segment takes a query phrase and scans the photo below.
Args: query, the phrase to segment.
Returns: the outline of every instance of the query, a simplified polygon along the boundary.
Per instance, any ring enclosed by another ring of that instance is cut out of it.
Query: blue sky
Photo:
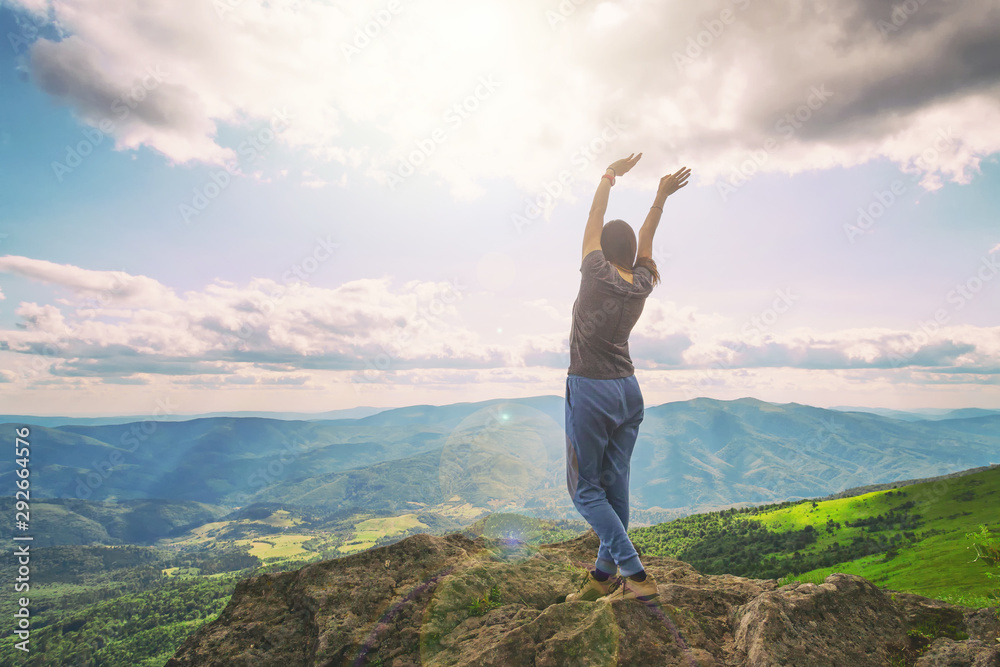
[[[0,391],[5,412],[81,415],[152,414],[167,396],[178,413],[224,410],[323,410],[564,393],[571,308],[578,289],[582,234],[594,189],[607,164],[636,151],[644,157],[612,190],[607,219],[624,218],[638,231],[660,177],[688,165],[692,181],[668,200],[653,247],[661,277],[629,342],[647,405],[701,396],[897,408],[1000,406],[1000,165],[1000,48],[994,44],[1000,9],[996,2],[921,5],[912,15],[894,13],[892,3],[819,4],[798,14],[781,3],[474,3],[267,3],[232,0],[221,15],[205,2],[118,7],[105,0],[4,3],[0,9],[0,167],[5,175],[0,225]]]

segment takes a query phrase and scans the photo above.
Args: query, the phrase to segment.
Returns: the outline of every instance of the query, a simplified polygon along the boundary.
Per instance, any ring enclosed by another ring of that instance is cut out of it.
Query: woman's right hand
[[[687,185],[687,179],[691,172],[689,168],[683,167],[676,172],[662,177],[659,184],[656,199],[661,204],[667,197],[686,185]]]
[[[615,161],[607,168],[613,170],[616,178],[625,174],[632,169],[642,156],[641,151],[637,156],[634,152],[627,157]]]

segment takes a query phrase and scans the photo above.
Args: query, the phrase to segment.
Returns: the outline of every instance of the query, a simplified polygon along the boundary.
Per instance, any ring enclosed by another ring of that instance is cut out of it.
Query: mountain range
[[[386,410],[387,408],[364,406],[314,413],[259,411],[228,411],[185,415],[171,414],[164,421],[185,421],[198,418],[211,417],[260,417],[273,419],[310,421],[319,420],[360,418]],[[101,425],[134,423],[157,417],[159,415],[124,415],[97,417],[18,415],[0,415],[0,423],[19,423],[53,427],[67,425]]]
[[[906,421],[955,419],[959,418],[976,417],[994,414],[1000,414],[1000,410],[977,408],[969,408],[951,409],[935,408],[919,409],[908,411],[890,409],[849,406],[833,406],[828,409],[846,412],[867,412]]]
[[[32,496],[36,498],[74,498],[104,501],[158,499],[232,507],[267,501],[340,510],[356,508],[389,512],[458,498],[493,511],[518,511],[545,518],[578,518],[566,491],[564,398],[558,395],[434,406],[421,405],[385,410],[363,417],[312,421],[243,417],[204,417],[181,421],[146,421],[118,424],[31,425]],[[838,411],[794,403],[778,404],[747,398],[727,401],[701,398],[647,407],[632,461],[631,486],[634,523],[650,523],[727,506],[776,502],[833,494],[848,488],[939,475],[1000,462],[1000,413],[948,419],[902,420],[866,412]],[[13,485],[15,462],[8,457],[0,461],[0,484]]]

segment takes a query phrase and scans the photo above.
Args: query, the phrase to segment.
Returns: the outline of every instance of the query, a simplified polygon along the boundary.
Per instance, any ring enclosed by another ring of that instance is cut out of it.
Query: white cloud
[[[330,184],[330,181],[325,180],[314,173],[310,169],[305,169],[302,174],[301,186],[316,189],[322,188]],[[341,181],[336,184],[343,186],[346,182],[346,174],[343,174]]]
[[[59,360],[53,374],[126,375],[135,372],[174,374],[229,373],[246,364],[284,364],[286,370],[310,368],[365,371],[371,369],[392,371],[409,368],[472,368],[502,366],[508,362],[503,349],[482,343],[478,335],[458,321],[452,285],[411,280],[398,292],[391,291],[388,278],[354,280],[331,289],[299,283],[284,285],[268,279],[256,279],[244,288],[223,280],[180,297],[151,278],[117,273],[122,292],[98,303],[66,304],[66,314],[56,306],[23,302],[15,312],[22,320],[15,330],[0,331],[0,350],[43,355]],[[110,272],[93,271],[24,257],[0,257],[0,270],[36,280],[69,286],[79,294],[91,294],[102,288]]]
[[[53,305],[40,305],[30,302],[24,302],[14,313],[24,320],[18,326],[28,332],[35,332],[60,336],[67,334],[70,330],[65,321],[62,312]]]
[[[462,300],[476,301],[477,293],[457,293],[450,284],[412,280],[393,290],[388,278],[352,280],[335,287],[318,287],[303,283],[284,285],[268,279],[254,279],[244,286],[223,280],[180,296],[149,277],[114,274],[124,289],[101,303],[64,301],[61,306],[23,302],[14,310],[19,319],[14,329],[0,331],[0,352],[45,356],[53,376],[119,378],[139,374],[233,378],[232,383],[299,384],[309,370],[349,371],[357,378],[373,377],[394,383],[441,382],[467,370],[468,378],[491,374],[514,383],[510,376],[569,367],[568,324],[544,298],[525,303],[553,316],[539,327],[543,333],[511,336],[504,344],[486,343],[480,333],[487,326],[467,316]],[[874,328],[825,331],[801,327],[778,335],[760,331],[745,339],[723,331],[730,321],[721,315],[650,297],[629,344],[636,368],[694,372],[736,369],[880,370],[901,375],[915,371],[967,377],[976,382],[993,382],[1000,373],[1000,327],[948,326],[932,332]],[[111,273],[15,256],[0,257],[0,269],[35,280],[68,286],[84,297],[99,290]],[[479,316],[495,323],[495,314],[488,312]]]
[[[383,1],[336,6],[318,2],[244,0],[225,13],[226,3],[183,0],[131,3],[114,0],[50,0],[51,14],[68,36],[57,42],[38,39],[31,49],[31,74],[40,87],[69,103],[84,122],[95,124],[111,114],[118,147],[151,146],[178,163],[195,160],[220,163],[233,158],[238,147],[220,143],[218,128],[225,123],[254,132],[282,106],[293,118],[278,140],[382,181],[409,155],[417,155],[422,168],[443,175],[458,196],[475,196],[485,178],[506,177],[533,191],[562,171],[595,171],[620,155],[643,150],[648,170],[628,179],[644,188],[678,164],[698,165],[696,179],[725,178],[754,154],[763,157],[759,170],[789,172],[853,165],[882,157],[893,160],[931,190],[947,180],[965,183],[978,171],[981,157],[1000,150],[1000,51],[995,44],[1000,18],[993,2],[923,3],[907,16],[888,2],[801,3],[791,0],[757,3],[716,0],[699,3],[544,3],[522,0],[463,3],[423,0],[389,14]],[[112,114],[113,101],[148,76],[149,68],[166,74],[121,120]],[[588,142],[597,151],[602,128],[617,118],[625,127],[595,158],[586,157]],[[778,148],[761,154],[771,138]],[[414,152],[430,146],[426,160]],[[380,10],[384,25],[371,23]]]
[[[568,313],[565,317],[556,307],[552,305],[549,299],[545,298],[537,298],[539,299],[528,300],[524,302],[524,305],[534,307],[545,313],[553,319],[561,322],[565,320],[567,325],[569,324]]]
[[[780,336],[764,333],[749,340],[728,336],[717,336],[708,341],[693,345],[685,355],[684,366],[688,368],[791,368],[827,370],[844,369],[924,369],[950,373],[1000,373],[1000,327],[951,326],[929,333],[923,330],[903,331],[880,328],[852,329],[829,332],[820,332],[803,328]]]
[[[133,276],[120,271],[93,270],[22,256],[7,255],[0,257],[0,272],[9,273],[45,283],[69,288],[77,295],[86,298],[88,302],[99,306],[112,302],[125,306],[145,305],[150,308],[177,306],[178,300],[172,291],[153,279],[143,276]]]

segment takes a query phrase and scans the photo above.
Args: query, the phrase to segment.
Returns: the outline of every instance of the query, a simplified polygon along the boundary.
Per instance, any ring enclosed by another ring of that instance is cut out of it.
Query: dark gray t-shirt
[[[652,290],[652,275],[648,269],[641,267],[634,268],[632,285],[621,276],[614,265],[604,258],[602,249],[591,251],[584,259],[580,270],[582,275],[579,293],[573,308],[573,318],[569,341],[570,351],[570,365],[567,373],[597,379],[611,379],[628,377],[634,374],[634,367],[629,354],[628,339],[632,329],[642,312],[646,298]]]

